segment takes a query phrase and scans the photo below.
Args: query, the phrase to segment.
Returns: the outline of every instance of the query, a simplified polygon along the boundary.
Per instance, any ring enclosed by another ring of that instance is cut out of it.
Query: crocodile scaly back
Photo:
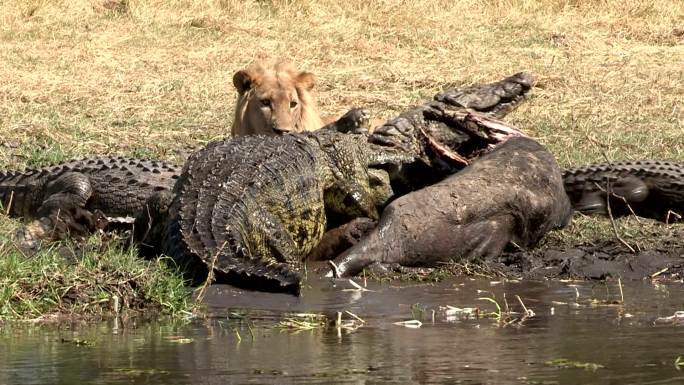
[[[563,175],[565,188],[575,210],[589,214],[607,214],[609,202],[612,215],[616,217],[631,214],[669,222],[679,219],[679,215],[684,215],[684,163],[652,160],[638,160],[636,161],[626,161],[599,163],[566,170]]]

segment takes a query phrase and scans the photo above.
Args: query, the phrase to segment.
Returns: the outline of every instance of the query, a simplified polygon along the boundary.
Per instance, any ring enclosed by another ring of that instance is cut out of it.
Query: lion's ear
[[[257,79],[255,77],[253,72],[246,70],[240,70],[234,74],[233,79],[233,83],[235,87],[240,94],[244,93],[253,87]]]
[[[297,86],[304,89],[308,91],[310,91],[314,88],[315,82],[315,77],[312,73],[308,72],[301,72],[297,75],[296,80]]]

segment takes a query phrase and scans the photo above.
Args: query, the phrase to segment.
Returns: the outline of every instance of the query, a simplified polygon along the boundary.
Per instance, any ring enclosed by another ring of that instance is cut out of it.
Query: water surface
[[[616,283],[494,282],[487,280],[458,279],[432,284],[368,282],[368,292],[343,290],[350,285],[332,286],[328,281],[312,282],[300,298],[285,295],[245,292],[217,284],[205,296],[209,316],[180,324],[150,322],[124,328],[114,321],[72,328],[64,326],[4,325],[0,327],[0,384],[469,384],[684,384],[684,371],[677,370],[676,358],[684,355],[684,327],[657,319],[684,309],[683,283],[654,284],[649,282],[631,282],[623,286],[624,305],[610,304],[621,298]],[[477,298],[494,297],[504,309],[507,301],[510,311],[524,311],[516,296],[536,314],[522,323],[503,324],[491,318],[445,312],[444,306],[473,307],[490,312],[496,309],[493,303]],[[327,316],[327,325],[308,330],[284,327],[286,322],[305,320],[297,313],[313,313]],[[354,330],[339,328],[332,322],[341,311],[343,324],[353,319],[346,310],[366,321]],[[419,328],[408,328],[394,323],[413,319],[423,322]],[[560,358],[591,368],[553,365]]]

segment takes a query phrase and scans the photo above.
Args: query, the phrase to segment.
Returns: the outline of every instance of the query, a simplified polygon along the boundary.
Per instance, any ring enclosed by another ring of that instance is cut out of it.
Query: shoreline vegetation
[[[175,317],[187,316],[191,312],[190,295],[192,290],[186,286],[183,278],[162,259],[146,260],[139,257],[135,248],[124,248],[125,242],[116,235],[108,234],[96,234],[84,240],[70,240],[43,245],[37,252],[28,254],[15,247],[8,236],[18,224],[11,220],[1,221],[0,251],[0,320],[19,320],[40,322],[101,319],[107,317],[121,316],[125,318],[136,317],[144,319],[160,315]]]
[[[684,65],[684,3],[677,0],[565,0],[521,1],[505,0],[344,2],[303,0],[239,1],[235,0],[31,0],[0,3],[0,154],[0,170],[40,166],[93,154],[112,154],[150,158],[181,163],[191,150],[229,134],[235,96],[231,75],[255,59],[284,58],[317,75],[318,106],[323,115],[338,115],[355,106],[367,107],[377,118],[389,118],[449,87],[492,81],[525,69],[540,78],[531,98],[505,119],[548,146],[564,168],[604,160],[641,159],[684,160]],[[95,235],[77,246],[68,242],[50,245],[32,257],[23,255],[12,246],[9,238],[18,221],[0,216],[0,320],[46,320],[62,317],[96,318],[122,312],[184,316],[192,310],[191,293],[178,274],[158,260],[142,260],[110,235]],[[577,240],[616,236],[609,220],[577,217],[569,228],[552,236]],[[662,225],[627,219],[615,222],[622,238],[629,243],[658,243],[658,234],[672,231]]]

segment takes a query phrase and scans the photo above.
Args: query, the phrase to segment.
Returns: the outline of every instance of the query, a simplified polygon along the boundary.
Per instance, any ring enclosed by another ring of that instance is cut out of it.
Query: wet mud
[[[568,241],[551,236],[535,249],[527,251],[507,252],[498,257],[480,261],[491,269],[498,270],[509,276],[525,279],[572,279],[595,280],[616,278],[635,280],[659,277],[676,279],[684,277],[684,237],[669,234],[658,237],[656,244],[637,249],[633,246],[629,247],[618,239],[605,239],[598,241]]]

